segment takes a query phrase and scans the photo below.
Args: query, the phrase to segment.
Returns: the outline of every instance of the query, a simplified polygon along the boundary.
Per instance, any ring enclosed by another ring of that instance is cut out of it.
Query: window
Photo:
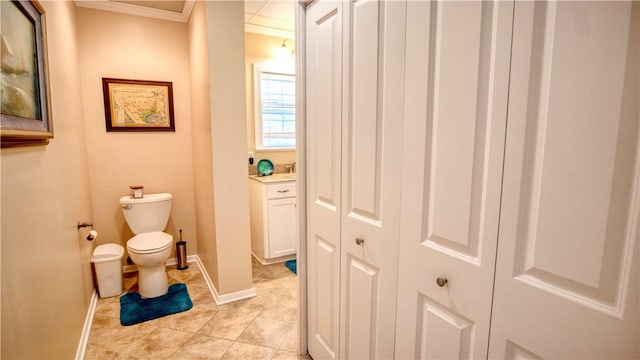
[[[288,149],[295,148],[296,129],[295,118],[295,78],[293,74],[278,70],[272,70],[256,65],[254,69],[255,73],[256,131],[256,149]]]

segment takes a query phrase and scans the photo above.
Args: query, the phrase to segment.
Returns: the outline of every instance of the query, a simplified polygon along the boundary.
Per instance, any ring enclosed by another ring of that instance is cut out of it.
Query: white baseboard
[[[251,252],[252,256],[262,265],[270,265],[278,263],[282,263],[291,260],[295,260],[297,256],[296,254],[287,255],[275,258],[269,259],[264,259],[253,252]]]
[[[126,273],[137,272],[138,270],[136,265],[124,265],[123,268],[123,273]],[[170,258],[165,262],[165,266],[170,266],[177,265],[177,258]],[[197,255],[188,255],[187,258],[187,263],[197,262],[196,261]]]
[[[250,298],[257,296],[255,289],[253,288],[248,289],[228,294],[219,295],[216,288],[208,274],[203,264],[198,256],[196,255],[196,260],[195,261],[198,266],[201,273],[217,305],[221,305],[232,302]]]
[[[171,258],[167,260],[165,264],[166,266],[170,266],[177,265],[178,263],[177,258]],[[197,255],[189,255],[186,257],[187,263],[192,263],[197,261]]]
[[[98,293],[94,288],[92,295],[87,313],[84,324],[75,358],[77,360],[82,360],[84,359],[93,319],[98,299]]]

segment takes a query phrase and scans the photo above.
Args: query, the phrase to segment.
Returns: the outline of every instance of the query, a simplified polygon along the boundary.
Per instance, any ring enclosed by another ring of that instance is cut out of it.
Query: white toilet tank
[[[138,234],[156,231],[164,231],[170,214],[172,195],[168,193],[159,193],[157,194],[145,194],[143,198],[134,199],[129,196],[120,197],[120,203],[126,220],[133,233]]]

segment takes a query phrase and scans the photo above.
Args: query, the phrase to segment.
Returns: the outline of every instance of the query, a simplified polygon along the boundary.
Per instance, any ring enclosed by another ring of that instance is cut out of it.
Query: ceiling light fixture
[[[292,51],[287,47],[286,42],[289,39],[284,39],[284,40],[280,48],[278,48],[275,52],[275,57],[280,60],[290,60],[292,56]]]

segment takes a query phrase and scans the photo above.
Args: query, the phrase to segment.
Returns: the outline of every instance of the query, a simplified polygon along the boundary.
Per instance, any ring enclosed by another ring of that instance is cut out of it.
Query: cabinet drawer
[[[267,185],[267,198],[270,199],[292,197],[296,196],[296,182],[287,182],[285,183],[271,184]]]

